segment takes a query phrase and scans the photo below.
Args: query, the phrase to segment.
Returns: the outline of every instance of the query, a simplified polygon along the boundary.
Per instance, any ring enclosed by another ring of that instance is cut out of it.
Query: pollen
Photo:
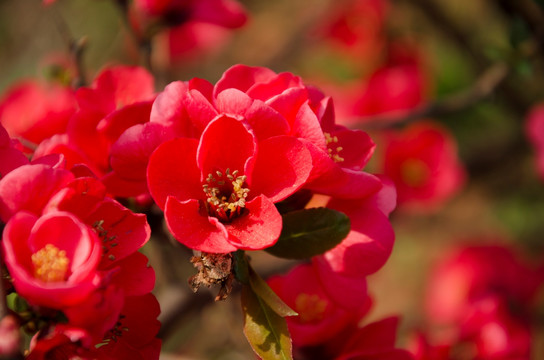
[[[343,149],[343,147],[339,146],[335,146],[337,145],[339,140],[337,136],[331,136],[331,134],[326,132],[324,132],[324,134],[326,142],[328,155],[332,160],[338,163],[344,161],[344,158],[339,155],[339,154]]]
[[[295,302],[295,306],[296,310],[299,314],[299,318],[302,323],[306,323],[322,320],[327,306],[327,302],[319,297],[316,293],[311,295],[304,293],[297,295]]]
[[[31,259],[34,266],[34,274],[36,278],[45,282],[60,282],[65,280],[68,270],[69,260],[64,250],[62,250],[51,244],[47,244],[43,248],[32,255]]]
[[[243,175],[238,176],[239,172],[238,169],[232,172],[227,168],[225,172],[216,171],[215,174],[209,173],[206,179],[206,183],[203,186],[203,190],[206,195],[206,199],[210,215],[214,216],[225,222],[230,221],[241,214],[242,210],[245,206],[246,199],[250,190],[245,185],[247,177]]]

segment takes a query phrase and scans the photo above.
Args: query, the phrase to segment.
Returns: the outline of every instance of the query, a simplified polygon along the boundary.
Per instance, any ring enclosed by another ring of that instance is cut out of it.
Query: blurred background
[[[352,1],[312,0],[240,1],[249,16],[244,25],[232,30],[212,24],[194,24],[190,30],[147,32],[134,25],[138,16],[124,10],[122,1],[94,0],[59,0],[45,8],[41,1],[0,0],[0,94],[6,94],[13,85],[25,79],[62,80],[62,72],[75,72],[88,83],[107,64],[147,65],[155,77],[157,92],[171,81],[202,77],[214,83],[229,66],[239,63],[295,73],[334,98],[338,123],[370,132],[378,147],[366,172],[385,173],[398,184],[399,205],[391,218],[397,238],[392,256],[384,267],[368,279],[375,305],[367,321],[400,314],[399,346],[409,346],[413,332],[429,326],[425,309],[429,280],[436,265],[458,248],[469,245],[498,245],[509,247],[526,266],[538,268],[544,263],[544,176],[538,175],[538,149],[526,125],[531,113],[538,118],[537,105],[544,100],[544,7],[534,0],[380,0]],[[169,238],[153,240],[146,248],[157,274],[156,292],[163,311],[161,315],[164,359],[248,359],[254,356],[242,333],[242,319],[237,290],[226,302],[212,302],[217,289],[202,289],[194,296],[185,282],[195,271],[189,262],[191,253]],[[257,269],[263,276],[287,271],[293,264],[256,251],[251,256]],[[542,320],[534,318],[532,359],[544,359]],[[150,218],[151,226],[162,227],[159,213],[156,219]],[[79,66],[74,66],[75,48]]]

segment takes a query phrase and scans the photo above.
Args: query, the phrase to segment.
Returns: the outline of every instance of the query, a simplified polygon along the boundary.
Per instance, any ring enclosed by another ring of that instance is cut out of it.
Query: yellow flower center
[[[314,321],[318,321],[322,319],[327,306],[327,302],[315,294],[311,295],[303,293],[297,296],[295,300],[295,306],[296,310],[299,314],[299,318],[302,323],[306,323]]]
[[[328,154],[331,159],[336,162],[343,162],[345,159],[338,154],[343,150],[343,147],[335,145],[338,143],[338,137],[334,136],[331,136],[331,134],[326,132],[324,132],[324,134],[326,142]]]
[[[45,282],[60,282],[65,280],[68,269],[69,261],[64,250],[60,250],[55,246],[51,244],[47,244],[43,248],[32,255],[31,259],[34,266],[34,275],[36,278]]]
[[[244,186],[247,177],[244,175],[238,176],[238,170],[231,172],[228,168],[224,173],[218,171],[214,174],[209,173],[206,179],[206,184],[203,184],[203,190],[206,195],[208,207],[210,215],[214,216],[225,222],[231,221],[235,217],[240,215],[245,205],[246,199],[250,190]]]

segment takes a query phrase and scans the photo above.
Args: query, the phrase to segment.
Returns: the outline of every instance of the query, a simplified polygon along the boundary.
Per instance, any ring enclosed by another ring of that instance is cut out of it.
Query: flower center
[[[310,295],[303,293],[296,297],[295,302],[295,306],[296,310],[299,314],[299,318],[302,323],[306,323],[314,321],[318,321],[322,319],[327,306],[327,302],[315,294]]]
[[[401,165],[401,175],[402,179],[408,186],[413,187],[419,187],[425,184],[430,175],[429,169],[426,163],[419,159],[412,158],[404,161]]]
[[[69,260],[66,255],[66,251],[58,249],[55,245],[47,244],[45,247],[33,254],[31,257],[32,262],[34,266],[34,274],[36,278],[45,282],[60,282],[65,280],[68,269]]]
[[[206,179],[206,183],[202,185],[204,193],[206,194],[209,214],[216,217],[222,221],[226,222],[230,221],[241,214],[244,207],[246,199],[250,190],[244,186],[247,177],[244,175],[238,176],[238,169],[232,172],[228,169],[223,173],[217,170],[215,174],[209,173]]]
[[[324,134],[326,142],[328,154],[331,159],[335,162],[343,162],[344,158],[339,155],[340,151],[342,151],[344,147],[338,146],[335,145],[338,144],[338,137],[336,136],[331,136],[331,134],[326,132],[324,132]]]

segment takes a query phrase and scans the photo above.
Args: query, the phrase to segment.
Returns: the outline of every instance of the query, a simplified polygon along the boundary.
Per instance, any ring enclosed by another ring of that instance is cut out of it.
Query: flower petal
[[[181,243],[192,249],[212,253],[228,253],[238,249],[227,241],[228,234],[224,226],[215,218],[207,216],[205,212],[201,211],[201,203],[197,200],[180,201],[171,196],[166,199],[165,214],[165,218],[168,228],[175,238]]]
[[[307,179],[312,169],[312,162],[310,153],[302,142],[292,137],[284,136],[277,136],[265,140],[259,143],[259,149],[255,163],[255,167],[251,177],[250,189],[255,194],[263,194],[269,198],[273,203],[283,200],[301,187]]]
[[[210,123],[203,132],[197,152],[197,162],[204,179],[209,174],[213,174],[217,171],[223,172],[230,168],[231,172],[237,170],[246,175],[250,175],[247,168],[251,166],[251,162],[256,150],[256,142],[253,135],[242,122],[232,117],[220,115]]]
[[[200,172],[196,165],[196,153],[198,144],[196,140],[185,138],[178,138],[166,142],[160,145],[151,156],[147,170],[148,187],[151,195],[159,207],[164,210],[167,197],[172,196],[182,201],[190,199],[196,199],[204,197],[200,179]]]
[[[229,236],[228,241],[239,249],[250,250],[260,250],[271,246],[275,244],[280,235],[282,227],[282,218],[275,206],[269,199],[261,195],[246,203],[246,207],[248,214],[241,216],[233,221],[231,224],[224,224]]]

